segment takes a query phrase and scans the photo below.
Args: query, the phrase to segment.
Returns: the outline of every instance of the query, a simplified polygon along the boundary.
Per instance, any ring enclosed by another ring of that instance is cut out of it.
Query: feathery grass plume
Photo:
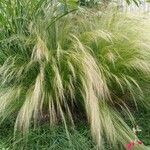
[[[103,79],[107,85],[110,95],[110,101],[106,101],[109,106],[105,111],[111,109],[116,105],[121,106],[122,109],[128,113],[133,121],[133,118],[128,107],[129,100],[133,100],[136,106],[139,102],[135,100],[136,94],[138,90],[138,94],[143,94],[142,90],[142,86],[141,81],[143,81],[142,83],[148,83],[147,77],[150,75],[150,50],[149,41],[150,32],[147,26],[150,21],[147,16],[139,16],[127,13],[128,14],[124,14],[113,9],[108,8],[105,12],[100,13],[88,11],[84,12],[82,17],[80,17],[78,22],[80,25],[80,41],[85,45],[90,48],[93,55],[98,62],[101,73],[104,76]],[[112,124],[116,127],[112,128],[106,126],[108,121],[102,121],[105,125],[106,130],[105,131],[107,135],[108,141],[115,141],[112,139],[116,139],[120,141],[121,137],[117,135],[120,131],[118,125],[114,124],[115,118]],[[109,116],[109,112],[107,117],[111,120],[117,111],[113,111],[113,116]],[[122,119],[121,123],[122,129],[124,124]],[[124,134],[125,135],[126,130],[123,130]],[[112,138],[113,135],[116,138]]]
[[[32,120],[35,126],[43,115],[49,114],[50,124],[56,124],[57,121],[62,120],[66,126],[68,120],[73,124],[73,113],[71,109],[75,102],[77,106],[83,101],[88,119],[90,123],[93,136],[101,146],[102,139],[101,135],[102,129],[99,111],[99,99],[103,100],[108,95],[108,91],[103,80],[101,73],[97,65],[95,60],[88,50],[79,40],[74,34],[74,30],[70,21],[70,17],[61,18],[64,14],[60,11],[59,5],[54,5],[47,1],[40,1],[37,5],[35,1],[31,2],[19,1],[14,1],[11,3],[5,2],[0,4],[4,11],[0,13],[4,16],[1,26],[3,33],[0,38],[1,46],[0,58],[1,92],[0,116],[3,120],[14,112],[18,112],[15,125],[15,130],[19,129],[22,130],[24,135],[28,133]],[[77,97],[78,92],[81,98]]]
[[[100,16],[91,15],[87,17],[85,13],[89,14],[89,12],[84,12],[84,18],[74,14],[68,15],[62,9],[60,3],[56,3],[46,0],[21,1],[17,0],[12,2],[5,1],[0,4],[3,11],[0,11],[0,15],[3,16],[0,25],[0,50],[0,81],[1,85],[0,90],[0,119],[2,120],[14,113],[16,117],[15,130],[21,130],[24,136],[28,133],[30,126],[38,124],[45,115],[49,117],[49,121],[51,125],[55,125],[59,120],[64,123],[66,130],[68,122],[74,125],[74,115],[73,108],[77,109],[83,107],[82,112],[86,114],[88,120],[91,128],[92,136],[99,146],[100,150],[104,148],[104,135],[110,143],[116,147],[120,144],[124,144],[134,136],[115,108],[115,104],[126,106],[126,102],[121,98],[128,93],[133,95],[135,86],[140,90],[140,86],[138,83],[139,77],[134,76],[139,73],[144,79],[144,73],[149,74],[149,65],[148,61],[149,47],[148,45],[149,41],[145,32],[140,33],[141,25],[136,18],[130,18],[121,14],[115,14],[110,11],[106,11]],[[78,23],[79,27],[72,28]],[[134,23],[139,23],[138,26]]]

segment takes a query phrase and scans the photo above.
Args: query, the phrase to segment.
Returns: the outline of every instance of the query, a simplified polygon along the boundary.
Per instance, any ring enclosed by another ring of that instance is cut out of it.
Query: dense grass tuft
[[[119,12],[108,10],[99,14],[84,10],[84,12],[77,11],[77,13],[63,9],[61,3],[55,3],[46,0],[42,1],[17,1],[9,2],[5,1],[0,4],[3,11],[0,11],[1,18],[0,29],[0,85],[0,119],[3,121],[13,115],[16,119],[15,123],[15,135],[19,130],[23,136],[28,135],[30,127],[35,127],[49,121],[51,128],[62,121],[70,143],[73,139],[70,135],[68,125],[74,126],[76,118],[78,118],[77,114],[79,111],[79,118],[84,115],[89,123],[92,136],[98,147],[102,149],[105,147],[104,138],[112,146],[117,148],[125,144],[135,136],[120,115],[120,108],[129,115],[134,124],[134,120],[127,106],[129,98],[133,102],[137,105],[135,98],[135,89],[142,95],[142,84],[147,83],[147,78],[149,78],[150,68],[149,58],[150,53],[149,38],[150,32],[145,21],[142,17],[138,16],[125,15]],[[141,150],[145,147],[140,147]],[[141,18],[143,21],[141,24]]]

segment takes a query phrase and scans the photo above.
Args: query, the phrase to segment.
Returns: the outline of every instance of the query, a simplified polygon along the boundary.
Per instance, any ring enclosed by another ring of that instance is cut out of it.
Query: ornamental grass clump
[[[66,13],[63,13],[59,6],[50,2],[40,2],[36,5],[32,2],[27,3],[23,1],[17,1],[17,3],[14,2],[1,4],[4,11],[0,13],[3,15],[3,24],[1,24],[1,47],[0,60],[1,88],[0,118],[2,120],[9,116],[13,113],[17,113],[16,117],[15,130],[21,130],[24,136],[28,133],[30,125],[37,125],[41,117],[48,113],[50,125],[53,125],[60,121],[64,123],[67,131],[67,122],[73,123],[73,115],[72,108],[76,105],[83,105],[86,111],[83,112],[87,114],[90,123],[92,132],[99,141],[101,141],[101,133],[102,131],[99,110],[99,101],[107,97],[108,93],[106,85],[103,81],[101,73],[95,60],[91,54],[88,48],[83,45],[75,35],[76,31],[72,27],[71,16],[65,17]]]
[[[114,9],[109,8],[103,12],[98,12],[90,11],[84,12],[82,17],[79,18],[80,30],[79,38],[85,46],[86,45],[91,51],[93,56],[97,61],[100,70],[103,76],[103,80],[105,80],[106,85],[109,92],[109,97],[107,100],[107,111],[112,109],[115,111],[110,113],[111,115],[107,112],[108,117],[104,117],[107,121],[101,121],[105,122],[104,129],[108,139],[108,141],[112,141],[112,143],[116,143],[112,140],[116,139],[121,142],[123,140],[116,134],[119,133],[118,125],[115,125],[113,119],[114,114],[122,109],[124,113],[125,112],[129,115],[134,125],[134,120],[132,115],[130,112],[129,108],[134,102],[134,109],[139,104],[143,103],[138,97],[143,96],[143,90],[142,92],[143,85],[149,84],[150,66],[150,51],[149,40],[150,32],[148,28],[148,23],[149,21],[148,16],[139,16],[128,13],[124,14]],[[124,131],[118,135],[125,135]],[[107,125],[108,120],[113,122],[108,124]],[[147,106],[149,102],[144,102]],[[106,113],[106,111],[102,111],[100,108],[101,112]],[[121,109],[116,110],[116,107]],[[110,115],[110,119],[108,116]]]
[[[3,11],[0,11],[1,20],[0,25],[0,85],[0,120],[3,121],[13,114],[16,118],[15,127],[15,131],[20,131],[24,135],[28,134],[30,126],[35,126],[39,124],[44,116],[48,117],[50,125],[53,126],[60,122],[64,123],[66,130],[69,136],[67,126],[74,125],[75,116],[77,112],[85,114],[91,129],[92,136],[100,149],[104,148],[104,138],[112,146],[117,147],[124,145],[131,139],[133,139],[134,135],[122,118],[119,112],[121,107],[132,119],[132,115],[127,107],[126,99],[131,96],[134,101],[134,89],[141,91],[140,83],[138,83],[139,79],[145,81],[145,75],[148,76],[150,71],[149,60],[149,31],[145,23],[140,23],[139,17],[129,17],[121,13],[113,13],[109,10],[102,12],[100,16],[94,13],[87,11],[75,13],[69,10],[65,11],[64,6],[62,7],[61,3],[54,3],[50,1],[26,1],[22,0],[9,2],[5,1],[0,5]]]

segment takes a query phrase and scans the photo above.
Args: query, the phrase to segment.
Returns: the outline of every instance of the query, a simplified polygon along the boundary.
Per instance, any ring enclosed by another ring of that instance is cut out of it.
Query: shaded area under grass
[[[86,150],[96,150],[96,148],[93,143],[90,136],[89,130],[85,125],[80,123],[80,127],[77,129],[69,129],[70,135],[70,141],[63,126],[60,125],[54,128],[52,128],[50,129],[48,124],[44,125],[40,128],[31,131],[28,138],[27,144],[26,145],[24,141],[23,143],[23,139],[18,140],[13,144],[13,138],[12,136],[13,132],[13,127],[7,125],[10,123],[3,125],[0,129],[0,150],[3,148],[3,150],[8,149],[20,150],[22,149],[29,150],[33,149],[34,150]]]
[[[15,142],[13,148],[13,124],[11,119],[0,126],[0,150],[7,150],[11,149],[18,150],[96,150],[97,147],[95,145],[92,141],[92,139],[90,135],[90,131],[88,127],[87,127],[85,123],[78,123],[78,127],[75,129],[69,129],[70,135],[70,141],[68,138],[65,130],[63,126],[61,125],[56,126],[58,127],[52,128],[50,129],[48,124],[42,125],[42,127],[38,128],[37,129],[30,132],[27,144],[23,143],[23,139],[20,139]],[[145,145],[150,145],[150,128],[149,130],[150,124],[150,111],[142,108],[138,109],[140,110],[134,112],[134,115],[136,119],[137,124],[141,127],[142,131],[139,135],[139,138],[143,141]],[[105,149],[109,150],[113,150],[114,149],[108,148]]]

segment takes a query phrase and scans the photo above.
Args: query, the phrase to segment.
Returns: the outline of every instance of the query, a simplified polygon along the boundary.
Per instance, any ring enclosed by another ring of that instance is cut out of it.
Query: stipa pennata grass
[[[91,17],[85,16],[90,12],[85,12],[84,17],[74,13],[67,15],[63,14],[59,6],[46,1],[41,1],[36,5],[34,5],[36,1],[30,2],[29,6],[23,1],[17,2],[0,4],[5,11],[0,12],[3,16],[3,21],[0,27],[3,32],[0,35],[0,79],[1,83],[0,98],[0,116],[2,120],[10,115],[14,112],[18,112],[16,117],[15,130],[21,130],[25,136],[28,132],[31,124],[38,125],[39,118],[45,115],[49,117],[49,121],[51,125],[55,125],[58,121],[62,121],[65,125],[66,130],[69,121],[74,126],[74,113],[72,108],[78,108],[83,107],[82,112],[86,115],[90,125],[93,138],[101,149],[104,148],[104,137],[106,136],[107,141],[116,148],[120,144],[124,145],[128,140],[132,139],[134,135],[121,117],[119,111],[115,108],[118,104],[132,119],[132,116],[127,107],[126,101],[121,97],[128,92],[134,99],[134,90],[137,89],[141,92],[141,88],[138,82],[140,74],[145,80],[145,73],[149,75],[149,49],[148,30],[146,27],[141,34],[140,30],[144,23],[137,26],[139,17],[131,18],[121,13],[112,13],[112,11],[106,11],[99,16],[95,15]],[[80,107],[74,107],[75,105]]]

